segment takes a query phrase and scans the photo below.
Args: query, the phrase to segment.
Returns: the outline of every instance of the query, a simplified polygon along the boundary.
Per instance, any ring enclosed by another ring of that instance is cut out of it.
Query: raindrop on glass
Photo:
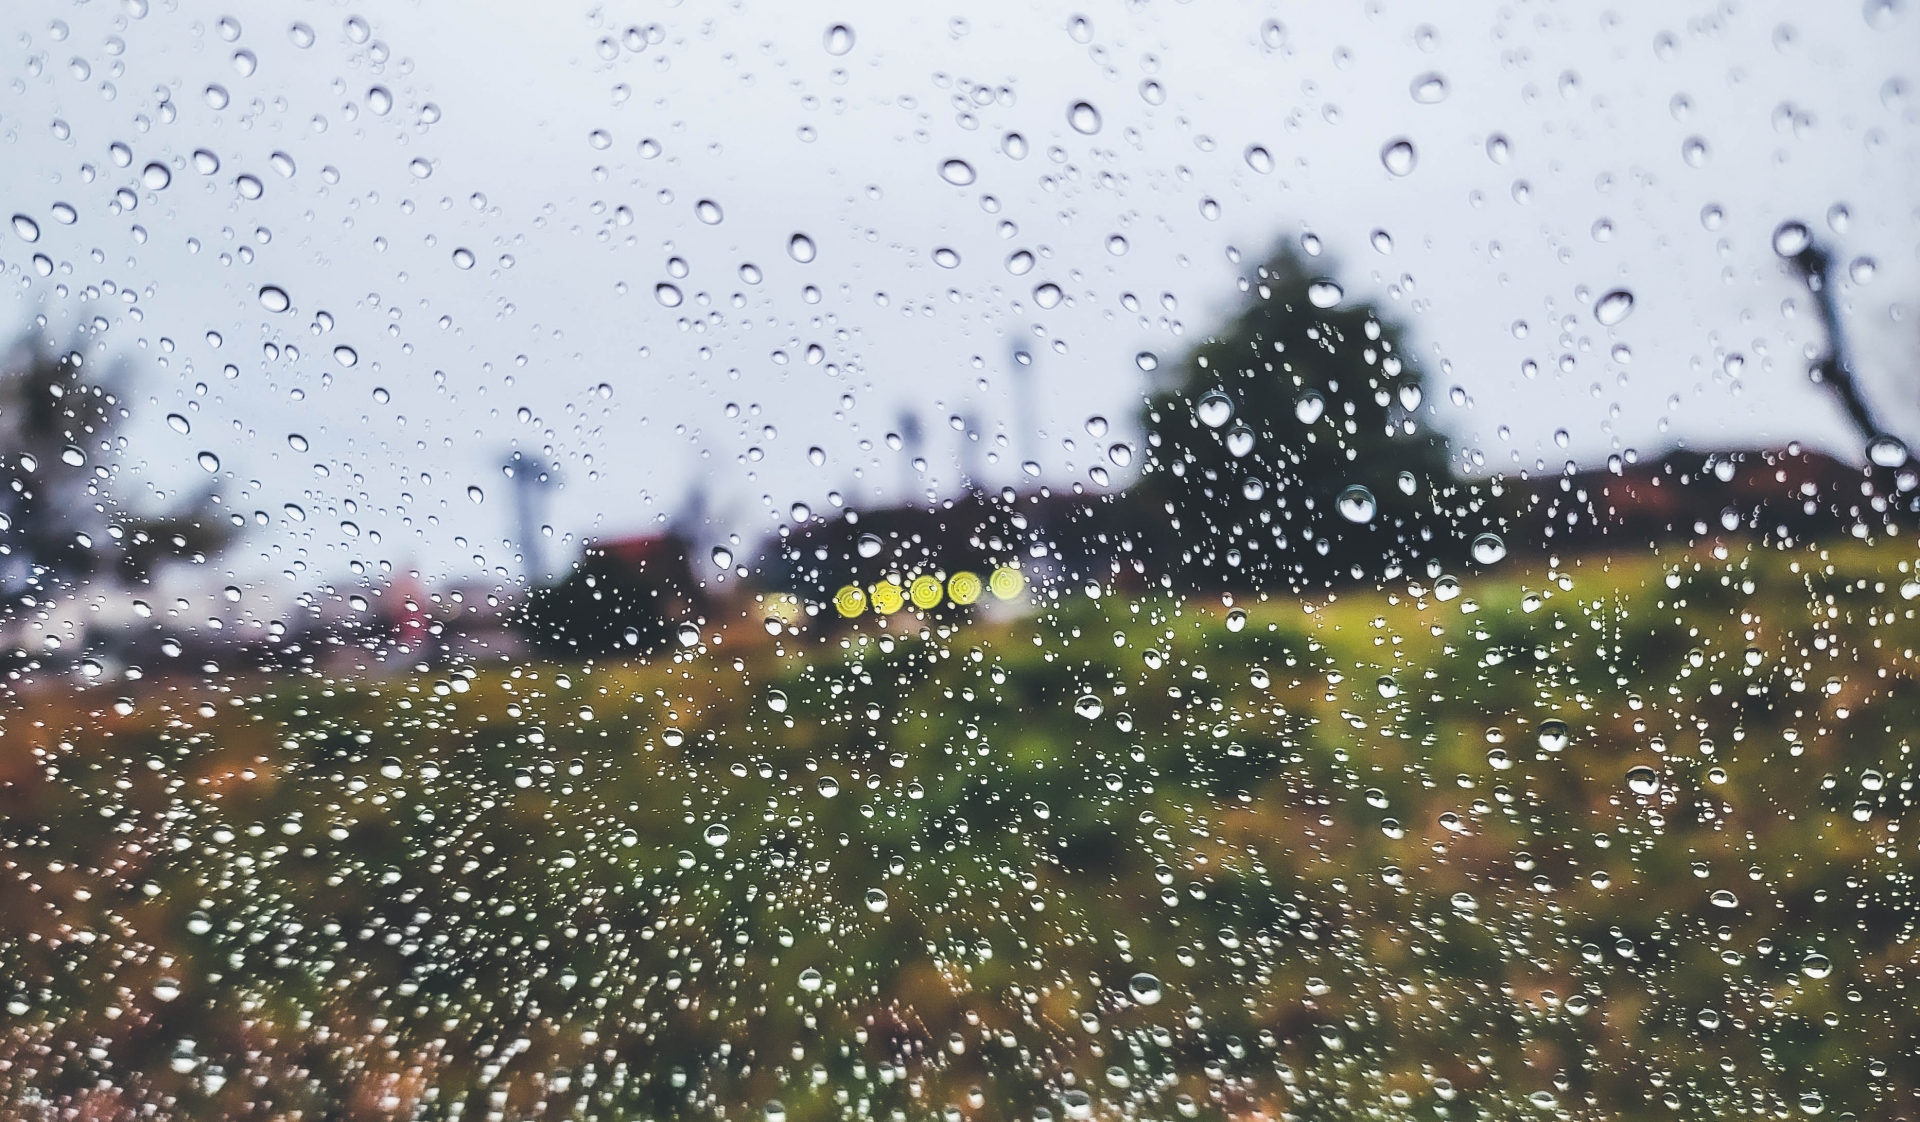
[[[1603,326],[1613,326],[1619,324],[1635,307],[1635,298],[1630,291],[1623,289],[1615,289],[1604,294],[1596,303],[1594,309],[1594,318]]]
[[[1416,102],[1422,104],[1438,104],[1446,99],[1450,91],[1446,78],[1438,72],[1426,72],[1413,79],[1410,88],[1411,97]]]
[[[1812,235],[1805,223],[1795,220],[1790,220],[1780,224],[1775,230],[1772,237],[1772,246],[1777,255],[1789,258],[1797,256],[1812,245]]]
[[[1382,164],[1393,176],[1402,177],[1409,175],[1415,168],[1417,161],[1417,154],[1412,142],[1406,139],[1392,140],[1382,148],[1380,155]]]
[[[1195,416],[1204,424],[1210,428],[1218,429],[1224,426],[1232,416],[1234,407],[1231,401],[1223,391],[1213,390],[1203,395],[1195,405]]]
[[[1372,521],[1377,511],[1377,503],[1372,493],[1366,487],[1359,485],[1352,485],[1343,490],[1337,498],[1336,507],[1343,518],[1358,525]]]

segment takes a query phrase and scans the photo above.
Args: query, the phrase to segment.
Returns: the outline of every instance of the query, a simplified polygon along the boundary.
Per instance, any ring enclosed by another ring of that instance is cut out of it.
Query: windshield
[[[0,16],[0,873],[0,1114],[28,1119],[708,1119],[988,1122],[1207,1119],[1905,1117],[1920,1094],[1912,839],[1920,542],[1918,291],[1920,19],[1903,0],[1636,5],[1163,2],[1092,5],[518,4],[16,0]]]

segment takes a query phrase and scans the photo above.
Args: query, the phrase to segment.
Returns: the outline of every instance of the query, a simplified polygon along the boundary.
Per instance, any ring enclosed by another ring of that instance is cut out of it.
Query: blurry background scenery
[[[0,261],[14,305],[0,386],[0,1098],[21,1117],[922,1119],[1913,1116],[1914,859],[1899,834],[1912,795],[1919,500],[1917,18],[1897,0],[1575,11],[1551,4],[1130,4],[1090,8],[635,4],[368,7],[99,0],[15,4],[2,23]]]

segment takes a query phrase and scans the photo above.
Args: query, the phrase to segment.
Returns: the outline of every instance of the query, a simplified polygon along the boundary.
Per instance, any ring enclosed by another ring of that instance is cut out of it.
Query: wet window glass
[[[26,1119],[730,1119],[736,1122],[1080,1122],[1093,1119],[1909,1118],[1920,1108],[1914,824],[1920,611],[1920,16],[1906,0],[1652,4],[1158,1],[1088,6],[589,2],[13,0],[0,18],[0,1114]]]

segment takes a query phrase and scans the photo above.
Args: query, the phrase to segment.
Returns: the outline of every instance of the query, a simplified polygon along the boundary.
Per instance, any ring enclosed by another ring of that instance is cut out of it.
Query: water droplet
[[[1613,326],[1625,319],[1635,306],[1635,297],[1629,290],[1615,289],[1604,294],[1596,303],[1594,309],[1594,318],[1603,326]]]
[[[1496,164],[1503,165],[1507,163],[1511,157],[1511,142],[1504,134],[1494,133],[1489,136],[1484,147],[1489,159]]]
[[[670,283],[663,282],[656,285],[655,292],[656,300],[664,307],[673,308],[681,305],[683,301],[682,291],[676,286]]]
[[[153,995],[158,999],[164,1002],[170,1002],[178,998],[182,992],[180,983],[172,978],[163,977],[157,980],[152,988]]]
[[[357,364],[359,357],[357,353],[351,346],[341,345],[335,348],[333,354],[335,359],[342,367],[349,368],[353,367]]]
[[[1482,533],[1474,538],[1471,544],[1471,553],[1475,560],[1483,565],[1492,565],[1503,559],[1507,553],[1507,548],[1500,537],[1492,533]]]
[[[216,111],[225,109],[231,100],[227,90],[219,84],[209,84],[204,91],[204,97],[207,104]]]
[[[1372,521],[1377,511],[1377,503],[1374,496],[1366,487],[1359,485],[1352,485],[1343,490],[1337,498],[1336,506],[1341,516],[1350,522],[1362,524]]]
[[[1874,259],[1868,256],[1861,256],[1856,258],[1849,264],[1848,271],[1849,277],[1855,284],[1864,285],[1872,283],[1877,271],[1877,265]]]
[[[370,109],[375,115],[383,116],[390,112],[394,103],[393,95],[385,86],[375,85],[368,90],[367,101]]]
[[[1897,468],[1907,461],[1909,453],[1903,442],[1893,436],[1882,434],[1870,442],[1867,448],[1867,454],[1871,462],[1883,468]]]
[[[197,460],[200,466],[208,473],[217,473],[220,468],[220,461],[216,455],[209,451],[203,451],[198,454]]]
[[[804,264],[812,262],[816,256],[816,248],[812,239],[804,233],[794,233],[789,240],[787,251],[790,257],[797,262]]]
[[[416,157],[409,162],[408,168],[411,175],[416,179],[423,180],[430,177],[432,173],[432,166],[430,162],[423,158]]]
[[[1195,409],[1197,418],[1208,427],[1217,429],[1223,427],[1233,415],[1233,404],[1224,392],[1217,390],[1212,390],[1203,395],[1196,404]]]
[[[142,185],[150,190],[157,191],[165,189],[171,183],[171,172],[164,164],[157,162],[151,162],[143,169],[141,177]]]
[[[799,987],[806,992],[816,992],[822,987],[823,979],[820,971],[816,968],[808,967],[801,971],[798,978]],[[769,1114],[771,1118],[771,1109],[774,1104],[770,1104]],[[785,1111],[781,1111],[782,1117]]]
[[[1098,110],[1087,101],[1078,101],[1071,105],[1067,114],[1069,124],[1075,131],[1084,135],[1092,135],[1098,133],[1102,126],[1102,119]]]
[[[976,177],[973,167],[963,159],[953,158],[945,161],[940,165],[939,172],[942,179],[955,186],[966,186],[972,184]]]
[[[205,149],[198,149],[193,153],[191,158],[196,171],[205,176],[211,176],[219,171],[221,164],[216,155]]]
[[[1158,355],[1150,351],[1141,351],[1136,354],[1135,359],[1136,368],[1144,372],[1150,372],[1158,368],[1159,362]]]
[[[30,243],[37,242],[40,236],[40,230],[38,224],[28,216],[20,214],[15,214],[12,219],[12,224],[16,233],[22,240]]]
[[[695,206],[695,211],[697,219],[706,225],[718,225],[724,220],[724,213],[720,205],[712,199],[700,199]]]
[[[867,891],[865,898],[866,907],[869,911],[876,914],[883,913],[887,910],[889,902],[887,894],[881,889],[875,888]]]
[[[1418,488],[1418,479],[1411,471],[1402,471],[1397,477],[1397,487],[1405,494],[1410,496],[1414,494]]]
[[[1244,424],[1236,424],[1228,431],[1225,442],[1230,453],[1236,458],[1243,458],[1252,451],[1255,445],[1255,436],[1252,430]]]
[[[725,569],[731,568],[733,564],[733,555],[728,548],[721,546],[715,546],[711,552],[712,563],[718,568]]]
[[[315,31],[307,24],[300,22],[294,22],[289,26],[288,31],[289,38],[295,46],[301,49],[311,48],[316,40]]]
[[[1391,235],[1383,229],[1375,229],[1370,236],[1370,241],[1375,251],[1384,255],[1392,254],[1393,249],[1393,241]]]
[[[85,464],[85,453],[78,447],[74,445],[68,445],[63,450],[61,454],[62,461],[69,466],[77,467]]]
[[[823,45],[828,54],[835,56],[843,56],[851,50],[855,42],[855,32],[846,24],[834,24],[827,28],[823,37]]]
[[[1210,221],[1217,220],[1221,213],[1221,208],[1217,200],[1211,197],[1207,197],[1202,199],[1199,205],[1199,211],[1203,218]]]
[[[1630,790],[1639,795],[1648,796],[1655,794],[1660,788],[1660,776],[1650,767],[1642,765],[1630,768],[1626,774],[1626,781]]]
[[[883,548],[883,541],[876,535],[869,533],[860,535],[856,544],[856,550],[861,558],[871,558],[879,555]]]
[[[485,498],[483,489],[476,485],[469,485],[466,490],[467,495],[471,502],[477,505],[483,503]]]
[[[730,838],[730,828],[722,823],[715,823],[708,826],[704,833],[704,838],[709,845],[717,848],[725,845]]]
[[[1344,296],[1342,288],[1330,279],[1318,279],[1308,285],[1307,294],[1309,302],[1316,308],[1325,309],[1334,307]]]
[[[1415,168],[1417,161],[1417,154],[1414,146],[1410,140],[1402,138],[1388,142],[1382,149],[1380,156],[1383,165],[1389,173],[1397,177],[1403,177],[1410,174]]]
[[[1537,731],[1538,744],[1542,750],[1556,753],[1565,749],[1570,741],[1570,732],[1566,723],[1557,719],[1549,719],[1540,724]]]
[[[1062,299],[1062,291],[1058,285],[1048,282],[1037,286],[1033,292],[1034,301],[1041,309],[1050,309],[1058,305]]]
[[[1318,392],[1309,390],[1296,401],[1294,410],[1297,418],[1302,424],[1312,425],[1324,414],[1325,400]]]
[[[166,419],[170,427],[176,432],[184,435],[190,433],[191,425],[187,418],[177,413],[169,413]]]
[[[1390,676],[1380,676],[1376,682],[1376,690],[1382,698],[1393,698],[1401,692],[1395,679]]]
[[[1797,220],[1790,220],[1780,224],[1775,230],[1772,237],[1772,246],[1777,255],[1788,258],[1795,257],[1809,248],[1812,244],[1813,239],[1810,231],[1804,223]]]
[[[762,279],[762,274],[758,267],[751,263],[743,263],[738,270],[738,274],[743,283],[751,285],[758,285]]]
[[[1708,161],[1710,150],[1704,138],[1693,136],[1683,140],[1681,151],[1683,161],[1691,167],[1699,168],[1705,165]]]
[[[1006,267],[1009,273],[1016,276],[1023,275],[1032,269],[1035,261],[1034,255],[1025,249],[1016,251],[1007,258]]]
[[[1029,150],[1028,142],[1020,132],[1008,132],[1002,139],[1002,151],[1012,159],[1020,160],[1025,158]]]
[[[1826,956],[1817,952],[1810,952],[1803,959],[1801,969],[1806,976],[1816,979],[1824,979],[1832,973],[1832,964],[1830,959]]]
[[[262,306],[272,313],[283,313],[289,310],[291,305],[289,296],[281,287],[271,285],[261,286],[258,292],[258,298]]]
[[[1737,896],[1729,890],[1719,889],[1710,894],[1710,901],[1714,906],[1727,909],[1739,907]]]
[[[960,255],[954,250],[949,247],[938,247],[933,252],[932,257],[935,263],[940,267],[948,269],[956,268],[961,262]]]
[[[1446,78],[1438,72],[1430,72],[1421,74],[1413,79],[1410,86],[1410,93],[1413,100],[1421,104],[1437,104],[1447,99],[1450,91]]]
[[[456,267],[462,270],[470,270],[475,264],[475,255],[468,249],[463,247],[454,249],[452,256],[452,260]]]
[[[288,435],[287,440],[289,446],[298,452],[306,452],[309,448],[309,441],[301,434],[293,433]]]
[[[244,199],[251,201],[261,198],[264,190],[263,182],[251,174],[244,174],[237,177],[235,181],[236,192]]]
[[[1246,149],[1244,157],[1247,163],[1252,169],[1261,174],[1270,174],[1274,168],[1274,161],[1269,151],[1264,147],[1257,145],[1251,145]]]
[[[1074,705],[1074,712],[1081,717],[1090,720],[1096,719],[1102,715],[1104,711],[1103,703],[1097,695],[1090,693],[1079,696]]]
[[[1162,999],[1163,992],[1161,982],[1155,975],[1143,972],[1135,974],[1130,980],[1128,987],[1129,995],[1134,1002],[1141,1005],[1155,1005]]]
[[[1107,454],[1109,460],[1115,467],[1125,467],[1130,464],[1133,453],[1133,449],[1130,444],[1123,442],[1117,442],[1109,447]]]

